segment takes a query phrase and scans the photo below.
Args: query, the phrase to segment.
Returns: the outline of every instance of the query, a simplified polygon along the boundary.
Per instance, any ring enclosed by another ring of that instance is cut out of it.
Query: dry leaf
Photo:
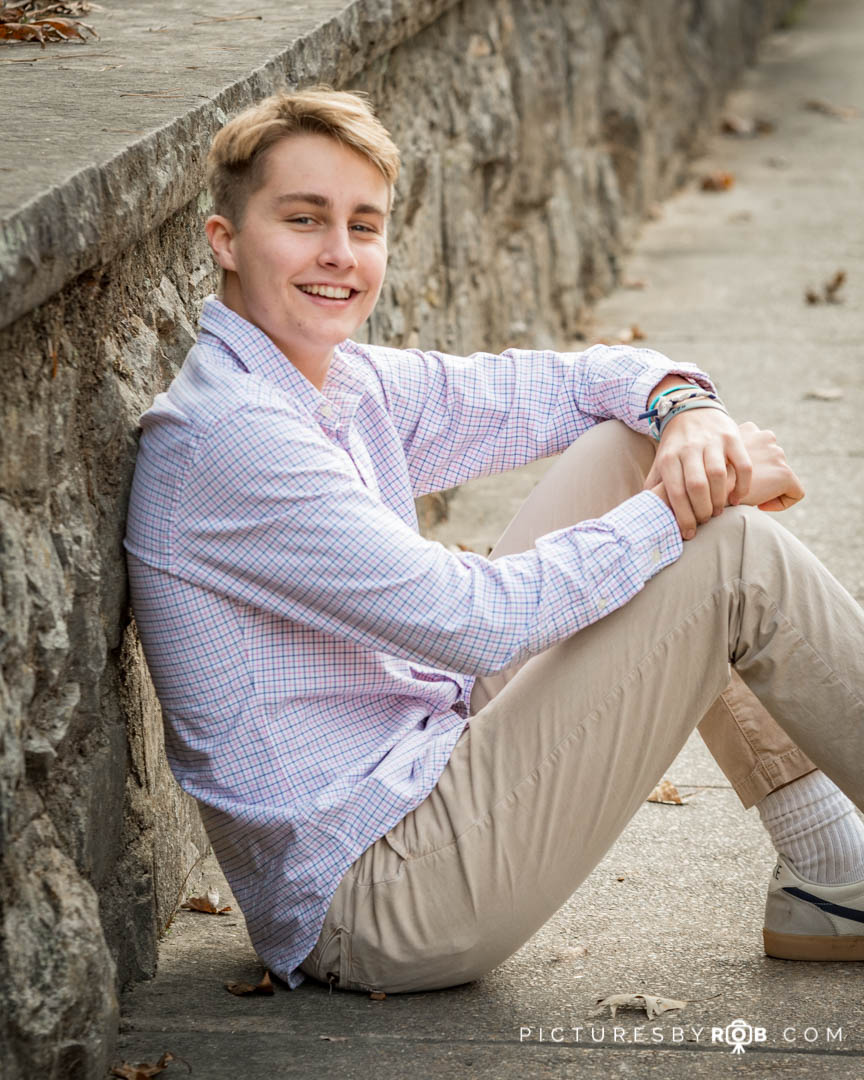
[[[833,401],[842,399],[845,393],[839,388],[827,388],[816,388],[806,391],[804,395],[805,399],[811,399],[823,401]]]
[[[824,285],[823,289],[826,302],[840,302],[840,298],[836,295],[845,282],[846,278],[846,272],[842,269],[835,272],[831,279]]]
[[[618,330],[617,339],[620,344],[628,344],[638,340],[644,340],[645,334],[637,324],[633,324],[629,327]]]
[[[822,287],[821,293],[811,288],[805,289],[805,299],[808,304],[815,305],[825,302],[837,304],[843,302],[843,298],[838,294],[845,282],[847,276],[845,270],[839,268]]]
[[[254,986],[251,984],[234,982],[226,983],[225,988],[230,992],[236,996],[257,995],[265,995],[269,996],[275,994],[275,989],[271,980],[269,971],[265,971],[264,975],[259,984]]]
[[[631,1008],[644,1009],[649,1020],[667,1011],[683,1009],[689,1002],[685,1000],[668,999],[656,996],[638,993],[636,994],[616,994],[597,1000],[596,1004],[601,1008],[608,1006],[610,1008],[611,1018],[615,1018],[618,1008]]]
[[[324,1034],[320,1034],[319,1039],[321,1040],[334,1042],[347,1041],[347,1036],[335,1036]]]
[[[646,281],[641,279],[625,279],[622,283],[622,288],[633,290],[642,290],[646,288]]]
[[[811,99],[804,102],[804,109],[841,119],[851,119],[857,117],[859,111],[855,108],[850,106],[838,106],[824,99]]]
[[[616,881],[621,882],[625,881],[625,877],[624,875],[620,875],[616,877]]]
[[[555,963],[570,962],[585,956],[588,952],[587,947],[581,944],[562,949],[559,953],[551,957],[551,961]]]
[[[726,114],[721,121],[720,129],[722,133],[747,138],[772,133],[776,126],[774,122],[760,117],[751,118],[735,114]]]
[[[728,114],[721,118],[720,129],[722,133],[740,136],[751,136],[754,132],[754,123],[752,119],[735,114]]]
[[[31,6],[26,4],[15,8],[0,8],[0,39],[24,42],[39,42],[44,49],[46,42],[52,43],[76,40],[85,41],[85,36],[78,27],[86,29],[94,38],[98,38],[96,31],[85,22],[73,22],[65,18],[32,18],[27,9]],[[43,8],[33,14],[44,15],[63,9],[63,5],[57,4]],[[16,21],[23,18],[27,21],[22,22]]]
[[[186,902],[180,906],[184,909],[214,915],[221,915],[226,914],[232,911],[231,906],[226,906],[220,909],[218,906],[219,896],[218,891],[213,890],[203,897],[188,897]]]
[[[654,789],[645,801],[657,803],[682,805],[683,801],[680,796],[675,786],[667,779],[663,779]]]
[[[191,1066],[183,1059],[177,1057],[167,1050],[155,1064],[149,1063],[130,1064],[125,1062],[112,1068],[111,1075],[126,1080],[148,1080],[164,1071],[170,1061],[181,1060],[187,1065],[187,1069],[191,1072]]]
[[[735,179],[733,174],[726,171],[718,170],[703,176],[700,185],[702,191],[719,192],[727,191],[734,186]]]
[[[370,991],[369,997],[374,1000],[382,1000],[386,999],[386,993],[382,991]]]

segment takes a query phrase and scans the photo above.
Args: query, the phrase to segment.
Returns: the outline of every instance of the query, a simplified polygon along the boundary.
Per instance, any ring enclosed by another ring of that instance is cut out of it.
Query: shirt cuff
[[[634,564],[645,582],[679,558],[683,550],[683,543],[678,525],[674,514],[664,501],[651,491],[643,491],[633,496],[602,516],[602,520],[612,526],[616,533],[621,536],[629,543]]]
[[[639,414],[647,411],[649,403],[648,398],[654,388],[668,375],[677,375],[689,377],[698,382],[703,388],[716,393],[716,388],[709,376],[694,364],[687,362],[682,362],[673,367],[665,368],[653,365],[642,372],[632,385],[629,403],[632,415],[627,418],[628,426],[644,434],[650,434],[647,420],[638,420]]]

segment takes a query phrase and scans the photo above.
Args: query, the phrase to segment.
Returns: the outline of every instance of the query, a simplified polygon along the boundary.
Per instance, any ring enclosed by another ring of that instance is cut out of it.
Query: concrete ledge
[[[438,18],[455,0],[318,0],[313,4],[258,3],[254,9],[261,19],[232,21],[237,5],[224,0],[210,0],[203,15],[178,2],[141,1],[88,16],[101,38],[86,45],[8,46],[1,53],[6,101],[14,103],[15,129],[5,131],[0,205],[0,328],[52,297],[74,277],[112,258],[198,195],[203,185],[204,148],[229,114],[281,86],[293,87],[312,80],[343,85],[372,61]]]

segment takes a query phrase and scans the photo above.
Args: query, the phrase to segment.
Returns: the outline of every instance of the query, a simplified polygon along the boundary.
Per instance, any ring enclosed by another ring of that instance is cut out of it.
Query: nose
[[[330,268],[351,269],[359,264],[351,242],[351,235],[347,227],[335,226],[327,230],[325,242],[319,255],[319,263]]]

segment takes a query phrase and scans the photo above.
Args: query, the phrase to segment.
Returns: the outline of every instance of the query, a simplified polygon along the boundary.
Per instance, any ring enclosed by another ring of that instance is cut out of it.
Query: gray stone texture
[[[84,1078],[102,1075],[116,1030],[116,987],[154,973],[157,937],[171,918],[184,880],[193,889],[206,842],[194,805],[176,788],[165,763],[159,710],[130,615],[121,542],[140,413],[170,380],[192,341],[200,301],[217,284],[201,228],[208,201],[200,192],[204,149],[223,116],[278,86],[323,81],[369,91],[405,156],[392,227],[394,254],[383,299],[368,331],[376,341],[460,351],[527,344],[575,347],[590,303],[614,284],[619,260],[648,208],[675,188],[717,109],[785,0],[514,0],[322,2],[307,6],[260,3],[261,21],[196,25],[185,4],[138,1],[90,17],[103,37],[94,45],[41,51],[2,50],[4,88],[17,109],[6,113],[0,201],[0,355],[4,366],[0,436],[0,597],[2,601],[0,696],[0,900],[5,934],[0,966],[4,1078]],[[224,0],[213,0],[204,18],[235,13]],[[420,508],[432,521],[442,501]]]

